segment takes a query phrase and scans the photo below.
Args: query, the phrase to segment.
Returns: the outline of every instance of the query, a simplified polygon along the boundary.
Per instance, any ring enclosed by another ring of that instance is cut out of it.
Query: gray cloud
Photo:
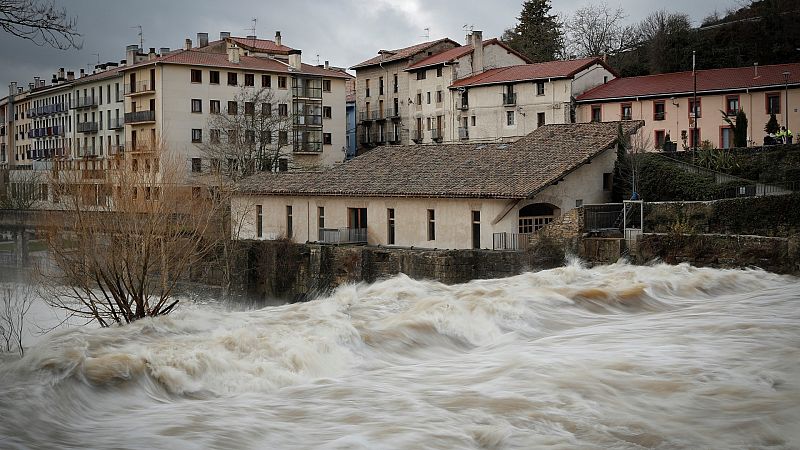
[[[48,79],[60,66],[70,70],[93,67],[99,53],[101,62],[123,60],[125,45],[138,43],[136,24],[144,26],[144,47],[162,47],[181,48],[186,37],[195,40],[197,32],[208,32],[211,39],[217,38],[220,31],[229,31],[235,35],[249,35],[253,16],[258,18],[256,34],[260,37],[272,39],[276,30],[281,30],[284,44],[303,50],[303,60],[309,64],[328,60],[334,65],[347,67],[375,55],[377,50],[403,47],[423,40],[424,28],[429,28],[430,39],[448,37],[461,42],[464,36],[463,25],[471,25],[484,31],[484,37],[495,37],[514,24],[521,8],[522,0],[500,0],[476,2],[453,0],[428,1],[418,0],[296,0],[289,2],[246,0],[231,1],[207,0],[141,0],[134,2],[115,0],[62,0],[57,2],[78,18],[79,31],[83,34],[84,49],[63,51],[38,46],[0,31],[0,78],[6,86],[11,80],[25,84],[37,76]],[[629,22],[638,21],[652,11],[660,9],[687,12],[696,23],[713,10],[723,11],[738,4],[736,0],[674,0],[669,2],[622,0],[617,3],[627,12]],[[584,0],[553,0],[555,12],[568,14],[588,2]]]

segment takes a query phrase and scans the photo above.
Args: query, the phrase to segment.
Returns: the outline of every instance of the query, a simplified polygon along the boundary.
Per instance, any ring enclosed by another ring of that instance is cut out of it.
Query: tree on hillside
[[[614,54],[629,49],[635,41],[635,28],[628,26],[624,26],[623,21],[627,17],[621,8],[612,9],[606,3],[590,4],[576,10],[572,17],[564,23],[567,31],[567,43],[568,53],[583,57],[588,57]]]
[[[691,51],[691,22],[688,15],[683,13],[671,13],[663,10],[652,13],[639,23],[637,30],[637,39],[645,49],[648,63],[649,74],[653,74],[680,71],[690,59]]]
[[[535,62],[553,61],[563,55],[564,43],[562,25],[557,16],[550,14],[551,6],[549,0],[525,0],[516,26],[505,31],[502,37],[503,41]]]
[[[81,36],[77,31],[77,19],[68,16],[65,9],[57,7],[53,1],[31,0],[0,0],[0,29],[8,33],[31,41],[38,45],[48,45],[58,49],[81,48],[83,43],[78,41]]]
[[[83,184],[86,172],[62,170],[53,181],[63,210],[53,215],[42,227],[47,230],[46,240],[53,265],[42,268],[43,292],[48,303],[77,317],[95,321],[101,326],[122,325],[147,317],[155,317],[170,313],[178,303],[176,287],[216,246],[218,240],[228,238],[215,233],[214,221],[219,217],[214,204],[200,189],[188,186],[183,162],[170,159],[167,152],[150,147],[148,153],[115,161],[115,166],[100,173],[90,173],[94,179],[101,177],[103,184]]]

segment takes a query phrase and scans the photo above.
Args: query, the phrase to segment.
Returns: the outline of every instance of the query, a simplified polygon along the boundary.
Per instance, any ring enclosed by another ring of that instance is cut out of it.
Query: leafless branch
[[[31,41],[38,45],[43,46],[47,45],[62,50],[72,48],[80,49],[82,45],[81,36],[77,31],[77,18],[69,17],[65,9],[57,7],[53,1],[29,0],[0,0],[0,29],[14,35]]]

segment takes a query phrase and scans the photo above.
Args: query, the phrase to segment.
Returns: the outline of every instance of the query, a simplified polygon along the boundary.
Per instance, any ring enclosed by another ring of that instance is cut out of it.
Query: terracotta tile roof
[[[691,94],[693,90],[693,76],[691,71],[634,77],[618,78],[586,92],[578,97],[577,101],[581,102],[652,96],[670,96]],[[800,84],[800,62],[791,64],[767,65],[758,67],[758,77],[755,77],[755,70],[752,66],[748,67],[714,69],[697,71],[697,89],[698,93],[717,91],[729,91],[763,87],[782,87],[784,83],[784,72],[790,72],[789,84]]]
[[[634,133],[643,123],[639,121],[578,124],[546,125],[512,144],[462,144],[391,146],[380,147],[354,159],[323,172],[305,173],[267,173],[255,175],[241,182],[238,187],[240,193],[270,195],[336,196],[365,197],[398,197],[493,198],[518,199],[531,197],[616,143],[620,122],[626,134]]]
[[[602,65],[613,72],[614,71],[599,58],[580,59],[563,61],[553,61],[540,63],[511,66],[491,69],[476,75],[458,80],[450,86],[452,88],[506,83],[511,82],[553,78],[570,78],[580,71],[596,63]]]
[[[204,51],[199,51],[194,50],[180,50],[148,61],[144,61],[134,65],[121,68],[121,70],[129,70],[134,68],[156,63],[167,64],[175,64],[201,66],[238,69],[247,69],[281,73],[290,73],[289,66],[285,63],[271,58],[263,57],[241,56],[239,64],[230,62],[226,53],[216,53]],[[322,68],[302,63],[302,74],[317,75],[334,78],[349,78],[350,75],[340,71]]]
[[[77,78],[73,81],[69,83],[76,85],[98,81],[99,81],[118,76],[121,76],[121,71],[126,68],[124,66],[105,70],[98,73],[85,76],[80,78]]]
[[[444,38],[438,40],[426,42],[399,49],[378,52],[384,53],[350,67],[350,69],[362,68],[383,63],[404,60],[437,44],[444,42],[450,42],[456,45],[459,45],[455,42],[448,38]]]
[[[440,64],[451,62],[468,54],[472,53],[473,49],[471,45],[464,45],[433,55],[417,62],[405,69],[408,71],[424,67],[428,67]],[[525,61],[529,61],[528,58],[512,49],[496,38],[483,41],[483,47],[490,45],[498,45],[510,52],[515,54]]]
[[[265,39],[251,39],[239,37],[230,37],[229,39],[235,42],[240,46],[247,49],[251,49],[254,51],[277,54],[287,54],[294,49],[284,45],[277,45],[274,41]]]

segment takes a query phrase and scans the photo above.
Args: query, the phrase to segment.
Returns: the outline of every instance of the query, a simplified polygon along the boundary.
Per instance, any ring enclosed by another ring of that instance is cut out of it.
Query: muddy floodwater
[[[197,449],[510,449],[553,448],[676,449],[800,448],[800,279],[753,270],[722,270],[662,265],[643,267],[624,264],[587,268],[575,263],[558,269],[450,286],[400,276],[373,284],[342,287],[325,299],[248,311],[230,311],[210,305],[183,308],[171,316],[111,329],[73,327],[41,337],[20,359],[4,358],[0,366],[0,448]]]

